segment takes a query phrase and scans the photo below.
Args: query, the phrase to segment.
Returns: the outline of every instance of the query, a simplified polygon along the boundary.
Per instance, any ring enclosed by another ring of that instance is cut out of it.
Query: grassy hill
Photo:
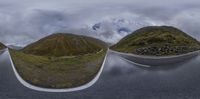
[[[118,43],[111,47],[111,49],[121,52],[130,53],[141,55],[159,56],[176,55],[182,54],[198,50],[200,49],[200,42],[188,35],[182,31],[174,27],[168,26],[148,26],[150,27],[145,27],[138,30],[127,36],[118,42]]]
[[[23,53],[23,52],[12,50],[8,51],[10,52],[13,62],[18,72],[23,79],[29,83],[38,86],[48,88],[56,88],[54,89],[61,88],[71,88],[79,86],[89,82],[91,80],[95,77],[102,65],[105,55],[106,51],[103,51],[96,54],[90,54],[81,56],[69,57],[51,57],[51,58],[44,56],[40,56],[28,54]]]
[[[99,51],[103,48],[105,49],[106,48],[106,44],[100,40],[89,37],[77,35],[71,34],[57,33],[59,34],[54,34],[46,37],[38,41],[27,46],[23,49],[22,50],[24,53],[36,55],[43,56],[57,56],[55,57],[64,56],[83,55],[86,54],[91,53],[95,53]]]
[[[0,41],[0,50],[4,49],[5,48],[7,47],[2,43]]]
[[[100,69],[106,54],[106,47],[105,43],[99,40],[93,38],[82,36],[75,35],[71,34],[64,34],[58,33],[60,34],[54,34],[44,38],[36,42],[29,45],[23,49],[21,50],[17,50],[9,49],[10,54],[14,64],[17,70],[24,80],[34,85],[42,87],[51,88],[70,88],[79,86],[84,84],[88,82],[94,78]]]

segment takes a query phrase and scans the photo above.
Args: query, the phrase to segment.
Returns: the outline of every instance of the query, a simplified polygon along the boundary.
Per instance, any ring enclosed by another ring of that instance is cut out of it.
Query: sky
[[[125,36],[140,28],[147,26],[159,26],[164,25],[177,27],[200,41],[200,1],[196,0],[147,0],[83,0],[0,0],[0,41],[7,45],[25,46],[42,38],[48,35],[55,33],[70,33],[89,36],[97,38],[110,43],[116,43]]]

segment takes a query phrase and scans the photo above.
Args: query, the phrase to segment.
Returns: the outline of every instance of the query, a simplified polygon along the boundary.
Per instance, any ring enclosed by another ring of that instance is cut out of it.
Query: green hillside
[[[141,55],[159,56],[176,55],[182,54],[198,50],[200,49],[200,45],[199,41],[198,41],[177,28],[169,26],[148,26],[150,27],[145,27],[138,30],[127,36],[118,42],[118,43],[111,47],[111,49],[121,52],[130,53]]]
[[[93,79],[96,75],[101,67],[106,54],[106,44],[103,42],[94,38],[69,34],[64,34],[58,33],[60,34],[54,34],[44,38],[36,42],[29,45],[23,49],[21,50],[17,50],[9,49],[10,54],[14,64],[17,70],[24,80],[34,85],[47,88],[71,88],[75,87],[80,86],[87,83]]]
[[[101,67],[105,56],[106,51],[103,51],[96,54],[90,54],[82,56],[70,57],[54,57],[38,56],[29,54],[25,54],[22,52],[13,50],[9,50],[12,57],[13,62],[17,70],[22,78],[29,83],[30,83],[37,86],[48,88],[71,88],[79,86],[84,84],[87,83],[94,78]]]
[[[43,56],[57,56],[55,57],[64,56],[83,55],[86,54],[91,53],[95,53],[101,50],[106,48],[106,44],[103,42],[97,39],[92,38],[90,37],[82,36],[71,34],[57,33],[59,34],[54,34],[46,37],[38,41],[27,46],[23,49],[22,50],[24,53],[36,55]]]

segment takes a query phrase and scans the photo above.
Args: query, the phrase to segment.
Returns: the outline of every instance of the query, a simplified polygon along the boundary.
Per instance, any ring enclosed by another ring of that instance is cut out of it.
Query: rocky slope
[[[188,35],[182,31],[174,27],[168,26],[148,26],[150,27],[145,27],[138,30],[127,36],[120,41],[115,45],[110,48],[117,51],[128,53],[131,53],[141,55],[159,56],[176,55],[182,54],[198,50],[200,49],[200,42]]]

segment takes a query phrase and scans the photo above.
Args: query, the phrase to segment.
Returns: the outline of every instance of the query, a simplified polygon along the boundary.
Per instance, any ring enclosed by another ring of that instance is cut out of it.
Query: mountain
[[[0,50],[4,49],[5,48],[7,47],[2,43],[0,41]]]
[[[16,69],[21,77],[27,82],[33,85],[45,88],[52,88],[57,89],[78,87],[82,85],[86,84],[92,80],[97,74],[101,68],[103,64],[106,54],[107,50],[107,46],[104,42],[94,38],[83,36],[71,34],[57,33],[59,34],[54,34],[41,39],[31,44],[20,50],[9,49],[10,54],[14,65],[15,65]]]
[[[8,47],[12,49],[19,50],[23,49],[24,48],[19,46],[13,45],[8,45]]]
[[[147,26],[149,27],[144,27],[140,29],[137,30],[131,34],[127,36],[118,42],[118,43],[111,47],[111,49],[121,52],[130,53],[141,55],[161,56],[173,55],[177,55],[186,53],[198,50],[200,50],[200,42],[188,35],[182,31],[174,27],[168,26]]]
[[[29,45],[22,49],[23,52],[27,54],[30,54],[42,56],[55,56],[57,57],[62,56],[66,56],[81,55],[91,53],[95,53],[101,50],[106,48],[106,44],[104,42],[97,39],[85,36],[83,36],[72,34],[60,33],[56,33],[58,34],[54,34],[41,39],[38,41]]]

